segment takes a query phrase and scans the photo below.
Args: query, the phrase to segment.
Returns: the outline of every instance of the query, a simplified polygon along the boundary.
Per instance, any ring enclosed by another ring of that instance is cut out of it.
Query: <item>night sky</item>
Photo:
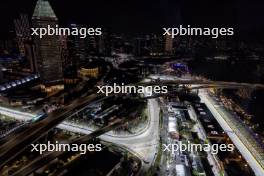
[[[264,27],[264,22],[263,18],[264,14],[264,0],[204,0],[200,1],[184,0],[98,0],[94,1],[80,0],[50,0],[50,2],[61,24],[78,23],[90,25],[92,27],[109,27],[113,32],[132,33],[150,33],[160,31],[162,27],[171,27],[176,26],[179,24],[190,24],[194,26],[223,27],[233,27],[240,31],[252,32],[259,31],[263,31]],[[26,13],[30,16],[32,15],[36,0],[2,0],[0,3],[0,8],[1,34],[13,28],[13,19],[20,13]]]

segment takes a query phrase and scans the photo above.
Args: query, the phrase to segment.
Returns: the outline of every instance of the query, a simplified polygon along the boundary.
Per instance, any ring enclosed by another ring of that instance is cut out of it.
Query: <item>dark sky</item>
[[[263,30],[264,22],[264,0],[176,0],[97,0],[93,1],[83,0],[50,0],[54,10],[62,24],[71,23],[83,23],[89,25],[92,27],[99,27],[103,26],[110,27],[113,32],[136,33],[148,33],[160,31],[162,27],[167,26],[173,27],[179,24],[190,24],[194,26],[210,26],[215,27],[219,26],[226,27],[234,27],[240,30],[249,31]],[[35,6],[36,0],[0,0],[0,15],[1,27],[0,32],[6,31],[12,28],[12,22],[15,16],[22,12],[31,15]]]

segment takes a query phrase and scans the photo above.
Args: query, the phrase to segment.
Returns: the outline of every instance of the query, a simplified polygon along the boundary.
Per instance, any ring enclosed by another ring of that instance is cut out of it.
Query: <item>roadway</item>
[[[234,82],[216,81],[205,80],[195,79],[175,79],[177,80],[169,79],[164,79],[163,77],[163,80],[157,79],[147,82],[141,82],[134,85],[138,85],[148,86],[153,85],[190,85],[201,86],[205,86],[200,88],[214,87],[217,88],[217,87],[230,88],[244,88],[242,87],[249,88],[260,89],[264,89],[264,85],[262,84],[243,83]]]
[[[113,135],[109,133],[106,133],[100,136],[99,138],[105,141],[117,144],[117,145],[121,145],[126,148],[137,156],[144,161],[143,166],[148,169],[154,160],[158,150],[157,149],[159,146],[160,132],[159,134],[160,129],[159,124],[159,119],[160,108],[156,97],[156,99],[148,99],[148,111],[149,121],[148,126],[144,130],[139,133],[131,135]],[[80,126],[69,122],[64,122],[60,124],[57,127],[65,130],[82,134],[90,134],[93,130],[92,128]]]
[[[69,152],[66,151],[55,151],[51,152],[48,152],[42,155],[41,155],[16,172],[11,176],[23,176],[28,175],[33,172],[42,167],[47,165],[55,159],[57,159],[63,156],[65,156],[65,154]],[[89,134],[79,138],[75,139],[70,142],[70,144],[78,144],[78,145],[82,144],[86,144],[91,140],[117,127],[122,125],[124,123],[130,119],[123,119],[125,120],[120,120],[116,121],[108,126],[104,127]]]
[[[128,135],[118,136],[120,135],[113,135],[109,132],[104,134],[100,136],[100,139],[117,144],[117,145],[121,145],[126,148],[137,156],[144,161],[146,168],[149,168],[151,164],[154,160],[157,152],[157,148],[159,147],[159,113],[160,113],[157,99],[148,99],[148,106],[149,122],[147,127],[139,133],[138,134]],[[94,129],[69,122],[63,122],[57,125],[58,128],[69,131],[82,134],[88,135],[94,131]],[[28,117],[24,117],[27,118],[22,120],[25,120],[30,118]],[[2,151],[1,149],[0,152]]]
[[[254,147],[250,147],[244,142],[247,141],[247,140],[239,130],[227,121],[227,120],[231,118],[232,115],[228,113],[229,112],[223,110],[223,107],[217,105],[217,102],[215,101],[205,92],[200,91],[199,96],[200,97],[202,102],[204,102],[218,122],[222,128],[223,128],[234,144],[240,152],[254,172],[256,176],[263,176],[264,174],[264,170],[262,166],[261,167],[261,163],[263,163],[263,159],[261,159],[263,155],[260,153],[256,153],[256,150],[254,150]]]
[[[160,107],[159,107],[157,99],[149,99],[148,102],[148,110],[150,123],[148,124],[148,128],[147,128],[142,132],[141,133],[126,137],[115,137],[107,135],[102,135],[100,138],[106,141],[110,141],[116,144],[119,144],[124,146],[131,150],[139,155],[141,159],[146,162],[142,165],[148,168],[149,168],[152,163],[153,163],[157,153],[159,145],[159,138],[160,140],[159,133],[160,129],[159,124],[159,119]]]
[[[3,115],[16,118],[17,120],[26,121],[31,119],[37,115],[35,115],[30,113],[24,112],[19,111],[14,109],[4,107],[0,107],[0,114]]]
[[[43,136],[50,130],[57,125],[71,114],[71,113],[89,103],[99,97],[99,95],[95,94],[90,95],[84,98],[81,98],[73,102],[69,105],[59,109],[49,114],[48,117],[39,122],[31,124],[30,124],[28,129],[20,133],[15,135],[12,140],[9,141],[0,146],[0,158],[1,162],[0,165],[0,169],[20,153],[29,145],[33,143],[37,140]]]
[[[77,127],[70,124],[61,123],[66,117],[75,110],[80,109],[84,105],[97,98],[100,95],[93,95],[74,101],[69,105],[57,110],[53,112],[45,119],[35,124],[32,124],[29,129],[19,134],[15,135],[14,140],[7,142],[0,147],[0,160],[4,162],[0,162],[0,168],[2,167],[9,161],[22,152],[25,147],[33,143],[38,139],[44,135],[51,129],[60,123],[59,127],[61,127],[67,130],[75,132],[79,132],[85,134],[90,134],[91,130],[84,129],[77,126]],[[132,151],[144,161],[144,166],[148,169],[153,162],[157,154],[157,149],[159,146],[159,141],[160,137],[159,130],[159,110],[160,108],[157,101],[157,98],[154,99],[148,99],[148,110],[150,121],[148,128],[140,133],[130,136],[112,136],[108,134],[103,134],[100,138],[106,141],[108,141],[124,146],[131,151]],[[254,85],[245,83],[240,83],[218,82],[195,80],[177,80],[173,81],[156,81],[141,83],[138,84],[149,85],[155,84],[153,85],[161,84],[165,85],[172,84],[189,84],[208,85],[235,86],[242,86],[258,88],[264,88],[264,85],[260,85],[258,84]],[[19,118],[25,119],[29,117],[24,116]]]

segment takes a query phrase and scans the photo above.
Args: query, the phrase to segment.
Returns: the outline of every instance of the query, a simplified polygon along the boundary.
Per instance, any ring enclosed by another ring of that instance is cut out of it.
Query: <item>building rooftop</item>
[[[32,19],[49,18],[53,18],[57,19],[57,18],[48,0],[38,0],[36,4],[35,9],[33,14]]]

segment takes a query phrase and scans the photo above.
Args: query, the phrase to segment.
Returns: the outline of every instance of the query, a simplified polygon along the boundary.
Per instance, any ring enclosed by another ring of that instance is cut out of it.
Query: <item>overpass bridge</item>
[[[226,133],[240,152],[252,169],[254,171],[255,175],[260,176],[264,175],[264,152],[263,145],[261,145],[248,128],[248,127],[244,125],[241,121],[233,116],[231,112],[227,111],[224,107],[220,106],[218,106],[218,102],[215,100],[205,92],[201,92],[200,91],[199,96],[209,109],[222,128],[224,129]]]
[[[52,161],[58,158],[60,158],[64,156],[68,153],[70,153],[67,151],[55,151],[51,152],[48,152],[44,154],[39,156],[32,161],[28,164],[11,175],[14,176],[21,176],[28,175],[32,173],[38,169],[49,164]],[[74,139],[69,142],[69,144],[76,144],[80,145],[82,144],[86,144],[92,140],[93,139],[109,131],[122,125],[129,120],[128,117],[127,119],[119,120],[118,120],[107,126],[95,131],[91,132],[91,133],[77,139]]]
[[[148,111],[150,114],[150,121],[144,130],[137,134],[129,135],[128,136],[124,135],[118,136],[120,135],[115,135],[108,133],[106,133],[100,136],[100,139],[110,142],[122,147],[130,152],[136,156],[143,161],[144,168],[149,167],[153,161],[153,159],[156,155],[156,150],[159,145],[158,141],[159,139],[159,120],[157,120],[159,116],[159,111],[158,102],[151,98],[148,102]],[[87,127],[83,127],[77,124],[66,122],[61,122],[57,127],[61,129],[87,135],[93,133],[94,129]],[[2,157],[4,162],[7,164],[13,158],[9,152],[8,156],[12,157],[11,159]],[[30,144],[37,140],[39,137],[34,135],[34,140],[31,139],[32,142],[26,141],[25,147],[30,143]],[[11,151],[20,153],[24,150],[19,147]],[[49,160],[53,159],[57,157],[57,155],[52,155],[51,154],[52,158],[48,157]],[[5,164],[0,163],[0,170]],[[47,129],[51,129],[52,126],[47,126]],[[4,150],[3,148],[0,152]],[[16,157],[18,155],[15,153]],[[1,145],[0,149],[2,149]],[[12,146],[15,147],[15,145]]]
[[[63,121],[63,120],[81,109],[91,102],[102,96],[97,94],[92,94],[92,95],[82,98],[73,102],[69,105],[57,110],[53,112],[45,119],[35,124],[30,125],[28,129],[14,136],[13,140],[9,141],[4,144],[0,146],[0,158],[1,162],[0,165],[0,169],[9,162],[13,159],[24,150],[27,146],[36,141],[41,137],[45,135],[49,130],[56,126]],[[213,85],[214,86],[237,87],[257,88],[261,89],[264,88],[264,85],[260,84],[256,84],[242,83],[213,81],[193,80],[175,80],[171,81],[155,81],[133,84],[136,85],[142,85],[146,86],[151,85],[191,85],[200,87],[205,88]],[[134,149],[142,150],[148,148],[145,143],[147,138],[151,142],[153,146],[157,146],[157,141],[152,138],[154,137],[149,138],[154,130],[155,134],[158,127],[158,122],[155,121],[151,127],[151,129],[145,133],[131,138],[123,139],[124,138],[117,139],[117,137],[105,136],[102,138],[104,139],[116,142],[118,144],[126,144],[130,146],[135,146]],[[158,105],[152,102],[155,106],[152,105],[152,109],[150,113],[156,112]],[[152,151],[153,154],[155,154],[154,150],[152,149],[146,151]],[[135,141],[139,141],[136,144]],[[158,112],[154,114],[159,114]]]
[[[218,88],[222,88],[220,87],[227,88],[245,88],[260,89],[264,89],[264,85],[263,84],[247,83],[230,82],[222,81],[214,81],[206,80],[184,79],[180,80],[182,79],[178,80],[152,80],[148,82],[144,82],[136,83],[135,85],[149,86],[158,85],[177,85],[190,86],[191,88],[195,88],[196,86],[197,90],[199,87],[200,89],[205,88],[211,88],[209,87]]]
[[[5,143],[0,146],[0,169],[14,158],[23,151],[26,147],[32,143],[33,143],[43,136],[54,127],[56,126],[66,118],[68,117],[76,111],[81,108],[82,108],[91,102],[96,100],[101,96],[97,94],[92,94],[92,95],[79,99],[73,102],[69,105],[59,109],[55,111],[48,115],[48,117],[39,122],[31,124],[30,125],[27,129],[13,136],[13,139]]]

